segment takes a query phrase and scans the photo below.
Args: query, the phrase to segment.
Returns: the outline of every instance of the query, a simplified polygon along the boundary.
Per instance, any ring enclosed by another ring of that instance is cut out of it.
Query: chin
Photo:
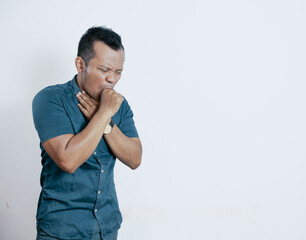
[[[98,93],[94,93],[92,96],[92,99],[93,97],[96,101],[100,101],[102,93],[102,91]]]
[[[100,97],[96,95],[92,97],[93,99],[99,102],[100,102]]]

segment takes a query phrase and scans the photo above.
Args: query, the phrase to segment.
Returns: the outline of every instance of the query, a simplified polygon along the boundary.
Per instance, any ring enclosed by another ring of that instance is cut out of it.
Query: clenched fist
[[[123,99],[122,95],[121,95],[114,90],[112,89],[106,89],[102,91],[100,103],[95,100],[88,95],[85,91],[79,92],[76,96],[79,102],[78,106],[82,113],[86,116],[88,120],[91,120],[94,115],[95,115],[97,111],[101,111],[105,114],[110,118],[118,111],[124,99]]]
[[[112,89],[104,89],[101,95],[101,97],[99,111],[102,111],[106,113],[110,118],[114,116],[119,109],[124,99],[121,95],[114,90]]]

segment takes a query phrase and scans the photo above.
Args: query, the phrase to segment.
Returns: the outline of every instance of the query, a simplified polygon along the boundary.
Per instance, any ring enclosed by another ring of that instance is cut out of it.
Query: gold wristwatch
[[[105,136],[106,135],[110,133],[111,133],[112,129],[114,125],[114,123],[111,119],[110,123],[107,124],[105,129],[104,132]]]

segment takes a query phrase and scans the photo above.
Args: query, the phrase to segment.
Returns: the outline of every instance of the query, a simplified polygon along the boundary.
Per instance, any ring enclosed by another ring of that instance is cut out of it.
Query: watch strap
[[[111,119],[110,123],[109,123],[112,128],[113,128],[114,124],[115,123],[111,120],[113,119]]]

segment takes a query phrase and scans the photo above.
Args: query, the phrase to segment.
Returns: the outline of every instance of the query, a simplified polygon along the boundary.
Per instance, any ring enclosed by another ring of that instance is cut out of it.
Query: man
[[[136,169],[141,163],[142,147],[133,119],[133,113],[126,99],[113,89],[120,78],[123,70],[124,58],[124,49],[119,35],[110,29],[103,27],[92,27],[81,37],[78,48],[78,55],[74,62],[78,73],[70,82],[47,87],[40,91],[33,100],[33,116],[35,127],[40,138],[40,142],[42,161],[41,185],[42,189],[39,199],[37,213],[37,239],[97,239],[110,240],[117,239],[117,235],[122,219],[118,204],[115,187],[113,173],[116,157],[132,169]]]

